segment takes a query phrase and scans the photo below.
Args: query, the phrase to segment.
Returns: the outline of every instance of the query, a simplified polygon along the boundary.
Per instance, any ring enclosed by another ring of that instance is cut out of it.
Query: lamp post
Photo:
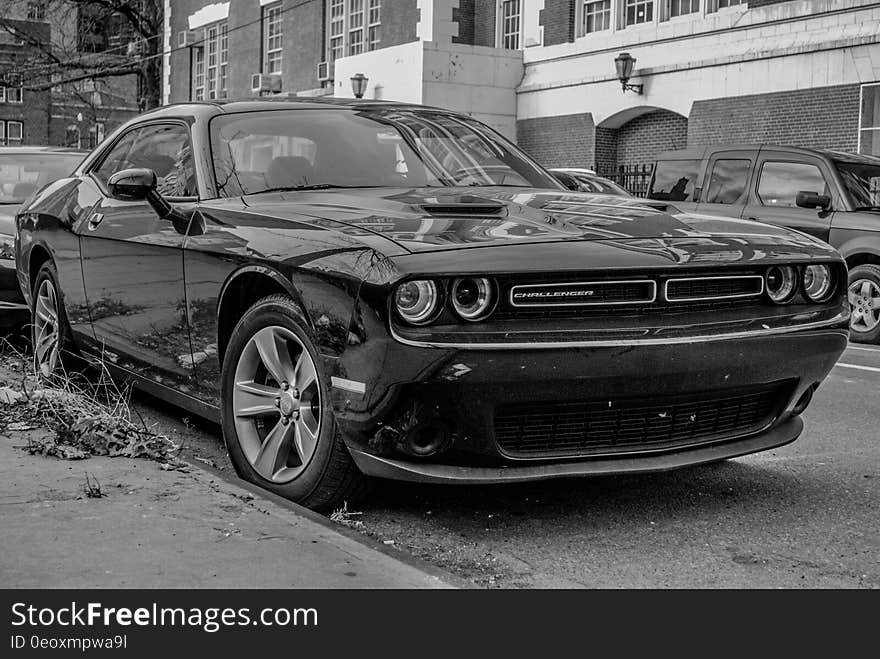
[[[366,90],[367,84],[370,79],[362,73],[356,73],[351,79],[352,91],[356,99],[362,99]]]
[[[634,66],[637,60],[628,53],[620,53],[614,60],[618,79],[621,83],[624,94],[628,90],[640,95],[643,93],[643,84],[629,84],[628,82],[633,72]]]

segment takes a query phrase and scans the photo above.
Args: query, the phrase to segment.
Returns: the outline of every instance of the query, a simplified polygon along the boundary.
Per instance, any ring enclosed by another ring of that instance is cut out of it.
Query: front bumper
[[[797,437],[803,425],[792,410],[805,393],[822,382],[847,346],[849,318],[844,313],[822,322],[775,331],[712,338],[570,346],[535,349],[513,346],[490,350],[406,345],[389,336],[375,338],[345,352],[335,365],[333,397],[335,417],[355,460],[365,473],[382,477],[437,482],[492,482],[618,472],[663,470],[729,458],[786,444]],[[625,450],[579,450],[518,455],[506,449],[496,435],[497,410],[544,403],[606,401],[617,410],[619,401],[665,401],[688,396],[757,390],[776,385],[778,395],[764,423],[686,442],[640,446],[628,445]],[[439,449],[423,455],[397,440],[421,423],[439,422],[450,429],[450,441]]]
[[[424,483],[447,484],[486,484],[546,480],[556,478],[632,473],[653,473],[720,461],[783,446],[796,440],[803,430],[803,421],[795,415],[769,431],[747,439],[657,455],[633,456],[524,466],[504,465],[493,467],[474,467],[401,461],[374,455],[355,449],[350,451],[357,466],[364,474],[375,477]]]

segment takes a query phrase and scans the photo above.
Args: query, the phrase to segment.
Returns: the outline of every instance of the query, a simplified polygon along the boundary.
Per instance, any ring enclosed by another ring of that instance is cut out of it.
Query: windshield
[[[852,204],[856,208],[880,208],[880,164],[847,162],[848,161],[834,161]]]
[[[81,154],[37,153],[31,154],[0,155],[0,204],[22,204],[34,193],[47,184],[68,176],[77,166],[83,158]]]
[[[627,196],[631,196],[629,192],[609,179],[600,177],[577,174],[572,175],[583,185],[582,189],[585,191],[608,194]]]
[[[419,110],[369,110],[328,109],[324,110],[275,110],[217,116],[211,121],[211,144],[219,195],[229,197],[275,190],[341,187],[393,187],[518,186],[560,189],[560,185],[512,145],[492,130],[476,121],[443,113]]]

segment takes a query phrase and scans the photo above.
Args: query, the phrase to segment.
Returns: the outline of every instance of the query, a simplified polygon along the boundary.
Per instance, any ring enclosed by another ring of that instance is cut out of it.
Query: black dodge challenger
[[[325,510],[359,495],[371,476],[443,483],[490,483],[614,472],[646,472],[712,462],[784,445],[796,439],[804,427],[800,414],[847,344],[849,313],[844,262],[828,244],[783,228],[727,218],[665,213],[628,198],[570,192],[499,134],[467,116],[437,109],[383,102],[254,100],[170,106],[142,115],[121,128],[88,156],[73,176],[45,187],[17,216],[16,256],[20,283],[31,305],[36,367],[49,375],[72,357],[98,360],[136,385],[189,410],[221,421],[230,455],[240,476],[315,509]]]

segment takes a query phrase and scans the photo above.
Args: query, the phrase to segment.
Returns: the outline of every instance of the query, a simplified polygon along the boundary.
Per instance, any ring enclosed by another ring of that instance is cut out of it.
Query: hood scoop
[[[505,212],[506,208],[505,204],[489,199],[468,195],[445,199],[439,198],[429,203],[422,204],[421,207],[425,212],[434,217],[499,216]]]

